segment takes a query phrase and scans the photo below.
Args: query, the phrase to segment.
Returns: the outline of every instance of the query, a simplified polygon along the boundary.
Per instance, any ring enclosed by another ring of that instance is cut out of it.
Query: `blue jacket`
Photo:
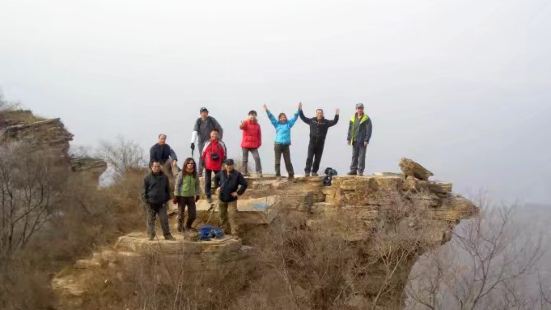
[[[290,120],[289,118],[286,123],[280,123],[268,109],[267,114],[276,131],[275,143],[278,144],[291,145],[291,129],[294,125],[297,120],[299,115],[298,109]]]

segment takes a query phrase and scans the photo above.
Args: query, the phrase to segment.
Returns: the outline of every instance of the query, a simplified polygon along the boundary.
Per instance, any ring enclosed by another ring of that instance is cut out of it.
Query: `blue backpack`
[[[212,239],[210,238],[213,238],[220,239],[224,237],[224,232],[221,228],[215,227],[211,225],[206,224],[201,226],[200,226],[198,230],[198,239],[202,241],[207,241]]]

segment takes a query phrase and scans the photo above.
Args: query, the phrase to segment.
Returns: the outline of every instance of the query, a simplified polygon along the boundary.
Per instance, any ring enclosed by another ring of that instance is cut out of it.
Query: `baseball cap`
[[[200,112],[200,113],[205,112],[207,112],[208,114],[208,109],[204,107],[201,107]]]
[[[232,159],[227,159],[223,162],[227,165],[234,165],[234,160]]]

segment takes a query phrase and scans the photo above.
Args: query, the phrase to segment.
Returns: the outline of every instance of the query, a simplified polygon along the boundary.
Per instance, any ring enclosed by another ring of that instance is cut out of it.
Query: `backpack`
[[[331,186],[333,176],[337,175],[337,171],[334,169],[329,167],[324,170],[325,174],[326,174],[323,180],[323,185],[326,186]]]
[[[221,228],[206,224],[201,226],[200,226],[198,230],[198,239],[201,241],[208,241],[212,239],[210,238],[222,239],[224,236],[224,232]]]

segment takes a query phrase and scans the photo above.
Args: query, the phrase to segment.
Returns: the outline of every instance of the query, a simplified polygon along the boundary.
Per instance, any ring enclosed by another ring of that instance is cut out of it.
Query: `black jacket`
[[[159,162],[163,164],[170,158],[177,161],[177,158],[175,153],[172,149],[168,144],[164,144],[162,145],[158,143],[154,145],[153,145],[150,150],[150,159],[149,163],[156,162],[154,161]]]
[[[163,204],[170,200],[170,192],[169,179],[162,171],[157,174],[149,173],[144,179],[144,187],[143,198],[145,202],[152,204]]]
[[[247,182],[243,176],[238,170],[233,170],[229,175],[225,169],[216,174],[215,179],[215,188],[220,187],[220,193],[219,197],[222,202],[231,202],[237,200],[237,197],[234,197],[230,194],[236,191],[239,196],[243,194],[247,188],[248,185]]]
[[[339,117],[338,113],[335,115],[334,120],[328,120],[324,118],[319,122],[316,117],[311,118],[307,118],[303,112],[301,108],[299,111],[300,119],[310,126],[310,137],[311,141],[321,142],[325,141],[326,136],[328,131],[328,128],[333,126],[337,124]]]

